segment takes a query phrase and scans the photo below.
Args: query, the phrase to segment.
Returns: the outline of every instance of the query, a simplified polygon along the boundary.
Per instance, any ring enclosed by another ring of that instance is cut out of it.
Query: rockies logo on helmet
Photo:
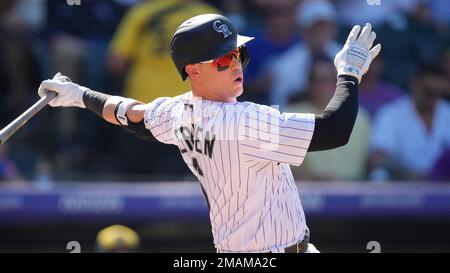
[[[232,34],[232,32],[231,32],[226,24],[221,24],[223,23],[219,20],[217,20],[213,22],[213,27],[216,32],[219,32],[223,33],[224,37],[225,38]],[[220,24],[222,25],[219,25]]]

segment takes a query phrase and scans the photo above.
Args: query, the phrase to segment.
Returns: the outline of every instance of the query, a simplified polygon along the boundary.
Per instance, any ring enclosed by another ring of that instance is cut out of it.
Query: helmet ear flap
[[[189,75],[187,74],[186,69],[185,71],[186,66],[183,66],[181,69],[181,76],[183,81],[185,81]]]
[[[248,53],[247,47],[244,45],[243,45],[239,47],[240,56],[242,69],[244,69],[248,64],[250,60],[250,57]]]

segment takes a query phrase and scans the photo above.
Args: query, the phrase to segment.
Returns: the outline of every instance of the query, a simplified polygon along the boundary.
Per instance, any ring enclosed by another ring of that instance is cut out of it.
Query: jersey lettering
[[[175,130],[175,134],[181,136],[181,138],[186,144],[190,151],[194,151],[198,153],[207,155],[210,158],[212,158],[214,145],[216,136],[207,130],[203,136],[203,127],[197,127],[193,125],[192,127],[196,128],[195,131],[195,136],[190,128],[186,126],[182,126]],[[185,149],[181,149],[182,154],[188,151]],[[203,146],[202,144],[203,141]]]

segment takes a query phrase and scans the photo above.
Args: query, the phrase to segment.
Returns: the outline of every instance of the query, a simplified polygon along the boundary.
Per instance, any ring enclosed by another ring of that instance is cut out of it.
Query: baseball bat
[[[52,91],[48,91],[42,98],[29,108],[23,113],[13,121],[0,131],[0,144],[4,144],[11,136],[36,114],[44,107],[54,98],[59,94]]]

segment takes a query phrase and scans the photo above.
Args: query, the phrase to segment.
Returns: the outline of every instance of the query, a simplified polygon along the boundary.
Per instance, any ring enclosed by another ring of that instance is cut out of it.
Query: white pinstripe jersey
[[[157,140],[164,143],[177,145],[185,162],[198,179],[205,193],[210,210],[210,217],[215,246],[219,252],[280,252],[302,239],[306,228],[305,217],[296,185],[289,166],[301,164],[309,146],[314,128],[314,115],[281,113],[273,108],[248,102],[225,103],[194,99],[189,92],[173,98],[159,98],[148,104],[144,119],[146,126]]]

